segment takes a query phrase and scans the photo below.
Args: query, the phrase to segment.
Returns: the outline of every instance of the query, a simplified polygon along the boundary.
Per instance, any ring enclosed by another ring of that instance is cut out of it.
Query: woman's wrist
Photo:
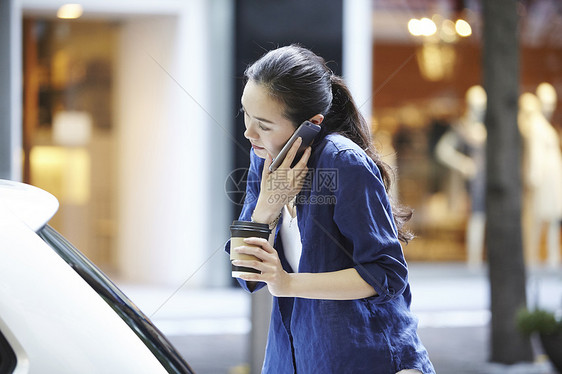
[[[272,230],[273,231],[277,225],[281,217],[281,213],[279,213],[277,217],[271,221],[265,221],[265,222],[258,220],[254,217],[254,213],[252,213],[251,217],[251,221],[253,222],[260,223],[264,223],[268,225],[270,230]]]
[[[286,273],[285,271],[285,276],[283,281],[277,285],[274,290],[270,288],[270,292],[271,292],[273,296],[280,297],[298,297],[297,287],[296,284],[298,283],[299,273]]]
[[[262,203],[258,198],[258,201],[252,215],[252,221],[260,223],[265,223],[270,224],[277,220],[281,213],[281,208],[267,204]]]
[[[298,297],[297,286],[299,278],[299,273],[288,273],[287,281],[286,296],[287,297]]]

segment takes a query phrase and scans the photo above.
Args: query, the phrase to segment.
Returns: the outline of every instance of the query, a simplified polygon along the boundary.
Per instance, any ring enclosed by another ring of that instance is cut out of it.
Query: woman
[[[239,281],[244,288],[252,292],[266,285],[274,299],[263,373],[376,373],[380,374],[411,373],[434,373],[433,367],[417,335],[417,324],[409,309],[411,296],[407,278],[407,269],[399,239],[406,241],[412,236],[401,227],[411,214],[392,206],[387,194],[390,182],[389,172],[371,143],[368,125],[359,112],[343,80],[332,73],[322,58],[299,46],[293,45],[270,51],[248,68],[245,73],[247,81],[241,101],[246,129],[245,136],[252,144],[246,199],[239,219],[269,224],[272,231],[269,239],[249,238],[244,241],[250,245],[232,248],[235,252],[257,256],[260,261],[236,260],[235,265],[255,268],[262,273],[241,275]],[[301,139],[295,143],[278,170],[270,173],[269,165],[298,126],[306,119],[321,126],[321,132],[292,169],[290,168]]]

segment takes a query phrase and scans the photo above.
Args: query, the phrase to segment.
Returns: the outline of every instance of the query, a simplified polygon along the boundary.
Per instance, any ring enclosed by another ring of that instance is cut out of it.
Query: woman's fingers
[[[299,148],[303,141],[301,137],[298,137],[291,147],[281,165],[283,168],[290,169],[290,167],[297,153]]]
[[[279,258],[276,251],[269,243],[266,239],[258,238],[246,238],[245,242],[249,245],[232,248],[237,253],[255,256],[256,260],[233,260],[232,263],[237,266],[248,267],[258,270],[263,273],[273,273],[278,270],[282,270]]]
[[[275,261],[278,257],[276,250],[268,244],[267,250],[257,244],[246,243],[249,244],[245,246],[241,246],[231,249],[236,253],[254,256],[262,262]]]
[[[292,169],[298,182],[305,177],[308,172],[308,169],[307,164],[311,154],[311,147],[307,147],[301,158],[294,168]]]
[[[250,273],[241,273],[237,276],[241,279],[246,281],[261,282],[266,282],[267,284],[267,281],[263,275],[262,274]]]
[[[255,257],[260,261],[266,261],[268,260],[267,255],[268,257],[268,253],[261,249],[262,248],[251,246],[239,246],[241,247],[234,248],[234,252],[240,254],[246,255],[250,255]]]
[[[257,270],[261,273],[240,273],[239,278],[248,281],[259,281],[267,283],[269,291],[275,296],[279,296],[288,295],[289,280],[287,274],[283,268],[277,252],[265,239],[252,237],[244,239],[247,245],[233,248],[235,252],[253,255],[257,258],[255,260],[234,260],[232,263],[237,266],[252,268]]]
[[[302,138],[300,136],[294,143],[279,168],[272,172],[269,171],[269,166],[273,163],[272,158],[269,154],[266,157],[262,174],[262,180],[260,196],[264,198],[270,205],[274,205],[276,209],[280,209],[298,194],[302,188],[303,184],[308,172],[307,164],[312,152],[311,147],[307,147],[305,151],[293,168],[290,167],[302,142]]]
[[[297,189],[294,191],[296,195],[300,190],[301,184],[302,186],[301,180],[305,177],[308,172],[307,164],[310,157],[312,151],[311,147],[307,147],[305,151],[293,168],[290,167],[291,163],[293,162],[294,156],[298,148],[294,146],[298,143],[296,141],[286,159],[283,163],[281,167],[280,173],[284,174],[279,174],[275,177],[277,182],[280,182],[280,178],[285,179],[281,181],[287,184],[287,188],[284,189],[288,191],[292,189]],[[286,161],[288,164],[284,165]],[[302,138],[298,138],[299,140]]]
[[[245,238],[244,241],[245,243],[250,245],[257,246],[262,249],[266,252],[268,253],[272,253],[276,252],[267,239],[255,237],[248,237],[250,238]]]
[[[271,156],[268,152],[264,163],[264,167],[262,173],[262,180],[264,180],[266,179],[268,174],[270,174],[269,168],[273,161]]]
[[[268,266],[262,262],[257,260],[233,260],[232,263],[233,265],[241,267],[252,268],[257,270],[263,273],[264,272],[270,267]]]
[[[307,168],[306,167],[311,154],[311,148],[310,146],[306,148],[305,151],[301,157],[301,158],[297,163],[293,169],[295,170],[299,170]]]
[[[265,262],[261,262],[257,260],[233,260],[232,263],[237,266],[244,267],[252,268],[257,270],[261,273],[241,273],[239,276],[241,279],[255,281],[261,281],[269,283],[276,278],[278,273],[283,272],[282,266],[281,268],[280,263],[277,267],[275,263]]]

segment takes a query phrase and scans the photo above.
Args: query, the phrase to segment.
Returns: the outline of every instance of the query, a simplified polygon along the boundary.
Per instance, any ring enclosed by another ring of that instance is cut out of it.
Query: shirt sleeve
[[[252,148],[250,152],[250,166],[246,178],[246,186],[243,206],[238,219],[242,221],[251,221],[251,216],[255,208],[259,195],[262,171],[263,170],[264,160],[256,156]],[[261,282],[247,282],[238,278],[236,278],[242,288],[250,292],[254,292],[265,286],[265,283]],[[230,240],[228,240],[225,245],[225,251],[230,255]]]
[[[403,293],[407,286],[407,268],[395,225],[389,200],[378,168],[368,156],[353,150],[345,150],[338,153],[335,162],[338,173],[338,184],[335,192],[336,202],[334,213],[334,219],[337,227],[353,248],[343,248],[353,260],[355,268],[362,278],[374,288],[377,293],[373,298],[373,302],[384,303]]]

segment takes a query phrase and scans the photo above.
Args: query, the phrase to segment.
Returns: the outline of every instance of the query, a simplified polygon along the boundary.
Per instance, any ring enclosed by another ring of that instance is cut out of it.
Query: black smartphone
[[[269,168],[269,171],[272,172],[276,170],[280,165],[283,161],[286,155],[298,137],[302,137],[302,142],[292,163],[291,167],[295,166],[302,156],[307,147],[311,144],[315,137],[320,131],[321,127],[309,121],[304,121],[296,130],[283,147],[277,157],[273,161]]]

